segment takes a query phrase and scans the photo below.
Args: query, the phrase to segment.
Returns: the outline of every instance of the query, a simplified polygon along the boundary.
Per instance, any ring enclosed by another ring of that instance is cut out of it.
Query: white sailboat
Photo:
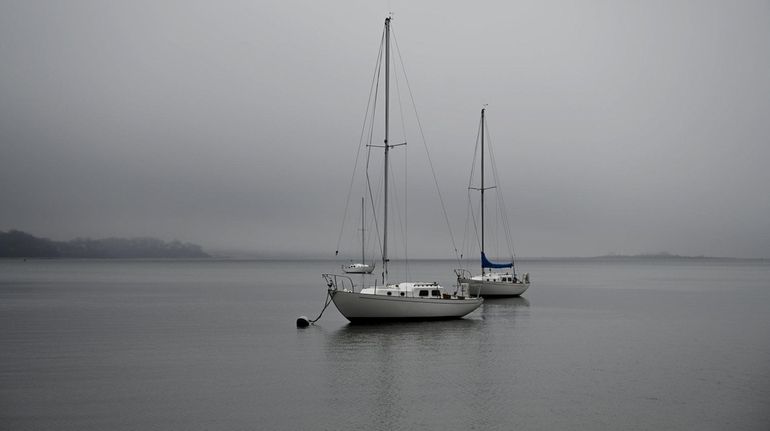
[[[388,160],[389,151],[394,147],[405,144],[390,144],[389,139],[389,102],[391,17],[385,19],[384,39],[384,93],[385,101],[384,143],[384,147],[383,219],[381,248],[382,252],[382,284],[358,289],[350,277],[345,275],[323,274],[327,287],[329,296],[341,314],[352,322],[388,321],[393,320],[426,320],[460,318],[477,309],[483,302],[483,298],[464,295],[462,291],[448,292],[436,282],[408,282],[388,283],[388,274],[388,175],[389,171]]]
[[[484,191],[495,187],[485,187],[484,176],[484,165],[485,109],[482,107],[481,114],[480,130],[481,142],[481,184],[479,188],[469,187],[480,192],[481,232],[480,238],[481,274],[473,276],[468,270],[461,269],[455,270],[459,284],[468,286],[470,294],[479,295],[486,298],[493,297],[507,297],[518,296],[524,293],[530,286],[530,280],[529,273],[524,273],[519,276],[515,271],[513,258],[508,262],[496,263],[489,260],[485,253],[485,218]]]
[[[342,266],[342,270],[346,273],[357,274],[370,274],[374,270],[375,266],[374,264],[366,264],[365,255],[365,225],[364,210],[365,198],[362,197],[361,202],[361,218],[362,222],[361,231],[361,263],[352,263]]]

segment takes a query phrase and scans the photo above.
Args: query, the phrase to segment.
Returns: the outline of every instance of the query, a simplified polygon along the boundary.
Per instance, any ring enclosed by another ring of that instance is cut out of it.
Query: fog
[[[488,104],[488,121],[518,256],[581,256],[667,252],[692,255],[770,258],[770,1],[540,2],[388,2],[238,1],[202,2],[2,1],[0,15],[0,230],[17,229],[54,239],[149,236],[200,243],[207,250],[245,250],[269,255],[334,256],[384,19],[392,10],[394,27],[455,239],[459,242],[465,221],[468,180],[481,106]],[[409,179],[409,248],[412,256],[453,256],[431,178],[417,174]],[[423,151],[419,136],[408,136],[410,161]]]

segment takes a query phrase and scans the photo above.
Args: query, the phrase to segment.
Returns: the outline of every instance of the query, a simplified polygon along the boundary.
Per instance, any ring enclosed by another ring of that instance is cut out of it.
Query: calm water
[[[532,273],[533,287],[520,299],[490,300],[464,320],[353,327],[331,306],[316,326],[297,330],[294,319],[300,315],[317,316],[326,294],[319,274],[339,267],[329,262],[188,261],[37,261],[0,261],[0,429],[115,430],[449,429],[454,430],[565,429],[770,430],[770,264],[763,262],[719,261],[524,261],[521,268]],[[452,285],[451,262],[412,262],[410,270],[417,278]]]

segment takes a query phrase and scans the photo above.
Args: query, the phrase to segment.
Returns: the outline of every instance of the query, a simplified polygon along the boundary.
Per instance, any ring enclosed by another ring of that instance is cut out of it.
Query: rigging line
[[[398,194],[398,184],[394,181],[391,185],[391,189],[393,196],[392,202],[395,208],[395,212],[397,217],[400,231],[402,238],[406,238],[404,226],[401,216],[401,210],[398,204],[400,200]],[[389,165],[390,175],[394,178],[396,178],[395,171],[392,164]]]
[[[481,127],[481,119],[479,119],[476,137],[474,150],[473,157],[468,185],[469,191],[472,187],[473,179],[475,171],[477,157],[478,157],[480,141]]]
[[[374,201],[374,196],[371,187],[371,181],[369,173],[369,169],[371,156],[375,120],[377,103],[379,92],[380,77],[382,69],[382,56],[384,45],[385,30],[383,30],[379,54],[377,60],[375,79],[372,84],[375,88],[374,99],[372,103],[372,114],[370,123],[369,138],[367,149],[367,155],[365,171],[366,185],[370,199],[374,223],[377,236],[380,255],[383,255],[383,245],[380,238],[379,225],[377,218],[377,214]]]
[[[376,194],[372,193],[371,184],[367,176],[367,182],[369,190],[370,199],[377,238],[377,244],[379,248],[379,254],[382,259],[383,254],[384,256],[383,241],[384,235],[380,236],[379,223],[376,215],[377,213],[376,202],[380,202],[380,196],[382,195],[384,186],[384,173],[382,176],[378,176],[379,179],[376,185]],[[381,266],[381,275],[384,283],[386,280],[385,264]],[[375,287],[377,278],[375,276]],[[382,209],[384,214],[384,204]]]
[[[497,194],[503,221],[503,228],[505,232],[507,244],[514,264],[516,259],[510,225],[507,214],[507,207],[505,203],[504,196],[502,189],[499,188],[500,183],[493,150],[493,146],[491,144],[491,138],[489,138],[489,131],[487,126],[487,132],[490,144],[489,147],[490,153],[490,157],[492,160],[492,169],[496,184],[498,188]]]
[[[400,50],[395,33],[393,33],[393,39],[395,43],[397,53],[401,64],[404,77],[409,93],[418,126],[429,164],[441,205],[443,214],[449,233],[453,249],[458,263],[460,263],[459,254],[454,238],[445,205],[444,200],[442,196],[428,148],[424,133],[416,106],[411,88],[405,69],[404,63],[401,55]]]
[[[480,244],[478,232],[478,224],[476,219],[475,208],[473,204],[473,198],[469,189],[467,192],[468,209],[469,213],[467,215],[466,223],[468,232],[473,231],[473,238],[471,238],[469,233],[469,238],[467,245],[468,257],[470,258],[474,251],[480,250]],[[472,248],[473,243],[473,239],[475,239],[475,243],[476,249]]]
[[[383,29],[380,46],[374,71],[372,77],[372,81],[370,85],[370,90],[366,106],[366,110],[359,140],[359,144],[357,149],[353,172],[349,185],[345,208],[343,214],[342,222],[335,251],[335,255],[339,253],[339,248],[344,230],[345,223],[349,206],[351,194],[360,155],[363,142],[364,132],[366,127],[369,110],[371,106],[372,93],[375,92],[375,104],[376,102],[376,93],[374,89],[375,85],[375,78],[379,76],[379,72],[384,40],[385,30]]]
[[[473,156],[467,190],[467,196],[469,211],[470,211],[466,216],[466,230],[470,220],[472,223],[477,246],[480,251],[481,245],[479,232],[475,209],[473,206],[472,190],[477,189],[473,187],[473,181],[475,172],[476,162],[479,152],[481,128],[481,119],[479,119]],[[470,240],[468,243],[468,250],[470,253]]]
[[[506,235],[506,240],[509,252],[513,261],[515,256],[514,252],[513,243],[507,211],[507,207],[504,200],[504,195],[501,188],[497,194],[500,208],[499,209],[501,215],[503,227]],[[498,177],[498,172],[493,152],[493,147],[490,146],[490,153],[492,160],[493,173],[495,177],[497,184],[500,184]]]
[[[369,170],[372,148],[376,147],[370,145],[368,149],[367,166],[366,170],[367,176],[367,182],[369,201],[371,205],[372,217],[374,225],[374,230],[376,234],[380,257],[382,254],[382,238],[380,237],[379,224],[377,217],[377,209],[376,202],[379,202],[383,189],[384,175],[376,175],[377,180],[375,189],[376,193],[372,191]]]
[[[407,197],[407,190],[406,177],[408,169],[406,169],[406,160],[405,158],[404,171],[404,176],[405,180],[404,187],[404,197],[403,220],[402,217],[402,210],[399,204],[400,200],[399,197],[398,184],[395,180],[397,178],[394,164],[389,164],[390,175],[394,180],[390,185],[393,196],[392,202],[398,222],[400,233],[403,240],[405,269],[405,274],[406,280],[409,280],[408,273],[408,256],[407,252],[408,248],[408,237],[406,229],[406,223],[407,207],[408,203],[406,199]],[[403,149],[407,149],[405,145]]]
[[[377,243],[379,247],[379,252],[381,257],[383,251],[382,248],[382,240],[380,236],[379,223],[377,217],[377,210],[375,202],[379,201],[380,196],[383,188],[383,183],[381,180],[377,182],[376,187],[376,194],[372,192],[371,186],[371,182],[369,182],[367,176],[367,182],[369,193],[372,213],[372,217],[374,226],[374,230],[376,234],[377,239]],[[370,151],[371,153],[371,146]]]
[[[401,236],[403,240],[405,253],[403,258],[405,263],[407,263],[406,246],[406,240],[407,236],[405,234],[404,223],[401,216],[401,210],[398,203],[400,200],[398,194],[398,184],[394,181],[391,185],[390,191],[391,191],[394,199],[390,200],[393,204],[396,215]],[[404,268],[405,272],[405,281],[409,281],[408,272],[408,267],[406,264]],[[391,164],[390,168],[391,176],[395,177],[395,173]],[[396,250],[396,242],[392,241],[394,245],[393,250]]]
[[[471,167],[471,172],[469,180],[468,189],[468,196],[471,207],[473,209],[472,199],[471,196],[471,192],[476,165],[476,160],[480,153],[481,124],[482,119],[480,117],[478,122],[476,140],[474,150],[473,159]],[[473,221],[474,231],[476,237],[477,245],[481,251],[481,244],[478,226],[478,223],[475,216],[477,212],[472,211],[471,216]]]
[[[488,123],[486,137],[487,139],[493,176],[495,182],[498,188],[496,195],[496,201],[497,207],[495,213],[495,218],[496,224],[502,225],[504,234],[506,237],[506,243],[509,253],[512,255],[509,238],[510,237],[510,233],[505,222],[505,210],[502,191],[500,184],[492,142],[489,132]],[[496,236],[496,247],[499,247],[499,238]]]
[[[376,246],[377,241],[379,241],[379,233],[376,216],[377,212],[374,208],[374,202],[377,200],[372,198],[369,193],[368,184],[364,183],[364,195],[366,204],[370,206],[371,216],[366,219],[366,237],[365,241],[366,247],[366,253],[370,261],[374,262],[376,259],[374,258],[379,250]],[[368,155],[367,156],[367,167],[368,165]],[[371,147],[367,149],[371,152]]]
[[[392,74],[395,83],[397,100],[398,104],[401,123],[402,128],[401,133],[402,131],[402,142],[405,143],[407,142],[406,133],[406,129],[404,117],[404,112],[401,97],[398,77],[398,73],[394,73]],[[397,70],[393,71],[397,72]],[[403,64],[402,67],[403,70]]]
[[[368,169],[369,171],[369,166],[370,156],[367,156],[367,161],[366,174],[368,193],[370,197],[370,201],[372,209],[372,216],[374,223],[375,229],[377,236],[377,241],[379,248],[379,252],[381,256],[383,251],[382,245],[382,241],[380,237],[379,224],[377,217],[375,205],[374,200],[374,195],[372,191],[370,179]],[[371,146],[369,149],[369,153],[371,153]]]
[[[366,169],[366,184],[368,191],[369,201],[371,204],[372,214],[372,218],[374,222],[375,229],[377,236],[377,241],[379,248],[379,252],[381,256],[383,251],[382,246],[382,242],[380,238],[379,223],[377,216],[377,212],[375,206],[375,196],[372,190],[370,177],[369,173],[369,169],[371,157],[372,146],[369,146],[367,152]]]
[[[470,222],[472,218],[472,205],[471,201],[470,190],[468,190],[467,195],[468,199],[467,200],[465,224],[464,228],[463,241],[461,250],[464,254],[465,250],[470,252],[470,235],[469,233],[471,224]],[[461,253],[461,259],[463,256]],[[470,255],[470,253],[467,254]]]
[[[473,231],[476,235],[476,244],[481,251],[481,240],[479,234],[479,223],[476,219],[476,210],[473,206],[473,202],[471,200],[471,192],[472,191],[468,190],[468,203],[471,208],[471,220],[473,220]]]
[[[367,229],[366,250],[369,257],[369,261],[371,261],[373,265],[377,261],[376,257],[379,250],[377,245],[379,242],[379,231],[376,218],[374,214],[375,210],[372,210],[372,217],[369,218],[367,222]],[[372,200],[367,198],[367,204],[371,206]]]
[[[469,233],[471,222],[472,222],[475,238],[480,249],[479,235],[475,217],[475,212],[473,206],[471,192],[475,167],[479,144],[480,124],[481,119],[479,119],[476,136],[468,184],[466,191],[467,195],[467,211],[465,222],[465,228],[463,242],[463,248],[460,250],[468,251],[466,258],[470,258],[471,252],[471,241]]]
[[[465,222],[463,226],[463,233],[460,251],[461,251],[460,257],[462,261],[462,259],[466,250],[467,241],[468,235],[469,216],[468,211],[468,205],[466,205],[466,213]]]
[[[404,192],[405,196],[404,201],[404,226],[401,227],[404,240],[404,250],[405,272],[406,280],[409,280],[408,261],[408,238],[407,223],[408,207],[407,192],[408,188],[407,179],[408,168],[407,161],[407,154],[406,149],[407,145],[404,145],[404,155],[405,159],[404,168],[404,184],[405,188]],[[401,96],[397,70],[394,66],[394,71],[393,76],[395,84],[396,90],[395,92],[399,110],[399,114],[401,122],[402,142],[406,144],[407,140],[406,135],[406,129],[404,117],[404,111]],[[394,174],[392,178],[396,178]]]

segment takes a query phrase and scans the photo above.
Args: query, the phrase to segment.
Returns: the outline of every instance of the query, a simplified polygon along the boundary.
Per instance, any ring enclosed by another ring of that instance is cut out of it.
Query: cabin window
[[[387,296],[391,296],[392,294],[392,292],[388,291],[387,294]]]
[[[404,296],[406,294],[404,292],[400,292],[400,296]]]
[[[420,290],[419,292],[419,296],[421,297],[425,297],[429,296],[429,294],[428,290]]]
[[[436,296],[436,297],[440,296],[440,291],[438,290],[432,290],[431,293],[432,296]]]

